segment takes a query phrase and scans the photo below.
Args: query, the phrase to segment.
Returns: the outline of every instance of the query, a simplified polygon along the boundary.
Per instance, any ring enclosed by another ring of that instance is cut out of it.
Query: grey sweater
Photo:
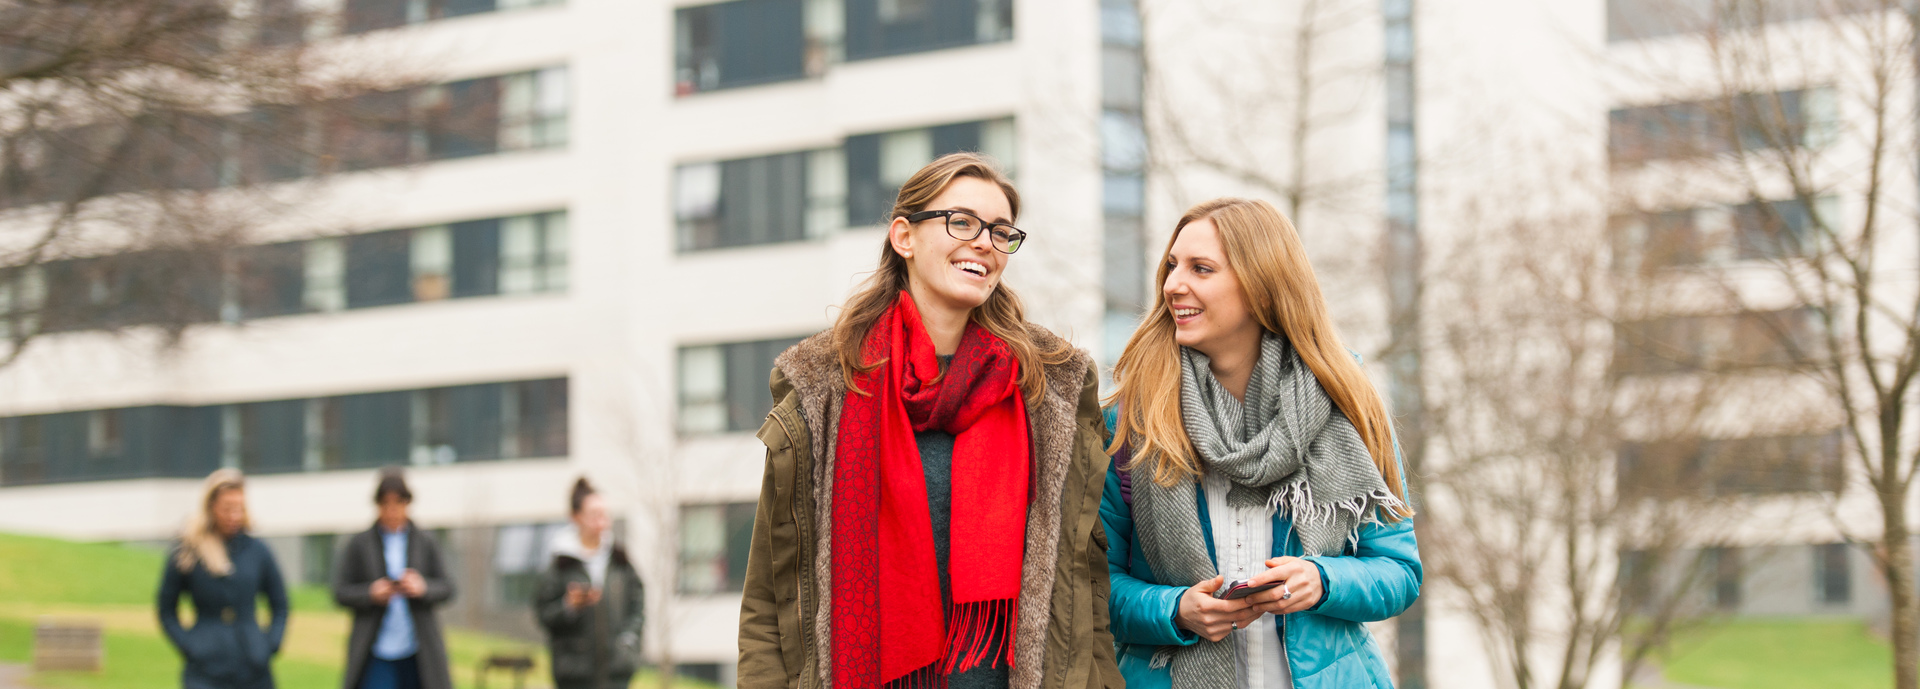
[[[924,471],[934,545],[938,564],[943,602],[951,605],[951,589],[949,563],[952,496],[952,467],[955,436],[941,431],[916,432],[916,441]],[[964,673],[948,676],[948,689],[1004,689],[1009,686],[1009,666],[1002,660],[994,663],[984,663]],[[996,642],[990,657],[1001,659],[1004,655],[1004,638]],[[943,369],[950,357],[940,357]]]

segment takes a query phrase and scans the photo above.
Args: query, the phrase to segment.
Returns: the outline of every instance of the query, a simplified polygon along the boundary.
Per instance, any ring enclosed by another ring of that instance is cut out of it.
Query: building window
[[[294,472],[304,469],[307,450],[307,400],[284,400],[234,405],[233,421],[237,423],[239,457],[235,467],[247,472],[256,474]]]
[[[569,526],[563,523],[502,525],[495,530],[493,571],[495,575],[496,602],[503,606],[529,606],[533,600],[540,575],[551,555],[548,550],[548,544],[555,534]]]
[[[411,231],[401,230],[364,234],[344,238],[346,265],[346,308],[361,308],[406,303],[414,300]]]
[[[1013,119],[969,122],[848,137],[844,147],[847,176],[846,226],[867,227],[886,222],[899,188],[912,174],[939,156],[960,151],[977,151],[995,158],[1011,176],[1015,169]]]
[[[559,0],[345,0],[343,33],[353,34],[379,30],[473,14],[559,4]]]
[[[1623,496],[1665,498],[1834,492],[1841,489],[1844,477],[1840,431],[1821,434],[1718,439],[1688,438],[1623,444],[1618,453],[1616,471]]]
[[[682,505],[680,513],[680,546],[679,591],[684,594],[702,595],[742,591],[757,504],[750,502],[738,503],[697,505]]]
[[[1013,32],[1012,0],[846,0],[845,55],[848,60],[858,60],[1011,40]]]
[[[1714,547],[1704,551],[1702,565],[1709,581],[1708,598],[1710,606],[1723,611],[1737,611],[1742,604],[1743,584],[1743,566],[1741,549],[1733,547]]]
[[[680,425],[682,432],[692,434],[747,431],[758,429],[773,406],[768,380],[775,358],[802,338],[784,338],[772,340],[683,347],[679,353]]]
[[[681,252],[802,240],[808,236],[808,211],[809,153],[802,152],[681,166],[677,171],[676,200],[678,246]]]
[[[249,319],[301,313],[307,309],[306,294],[306,243],[291,242],[242,248],[236,252],[237,294],[239,301],[239,317]]]
[[[1607,0],[1607,29],[1609,42],[1640,40],[1685,33],[1703,32],[1715,29],[1730,30],[1817,17],[1824,9],[1836,6],[1816,0],[1772,0],[1754,3],[1722,3],[1705,0]],[[1848,5],[1841,2],[1836,9],[1847,11]]]
[[[682,96],[712,90],[802,78],[806,75],[807,42],[803,0],[737,0],[675,10],[676,57],[675,74],[675,93]]]
[[[302,582],[309,585],[331,586],[332,572],[335,561],[336,536],[332,534],[308,534],[301,538],[302,554],[301,558],[303,574]]]
[[[1808,309],[1791,309],[1782,311],[1700,316],[1675,316],[1617,324],[1612,367],[1616,375],[1652,374],[1792,365],[1818,355],[1820,344],[1817,338],[1818,313]]]
[[[500,107],[500,146],[506,150],[517,150],[564,146],[569,140],[569,102],[568,71],[564,66],[500,77],[504,84]]]
[[[1847,543],[1833,543],[1809,546],[1813,552],[1815,568],[1815,582],[1818,602],[1824,605],[1846,605],[1852,602],[1850,549]]]
[[[1609,119],[1609,155],[1614,164],[1635,164],[1655,160],[1692,158],[1732,152],[1797,146],[1820,147],[1832,141],[1837,127],[1838,112],[1833,90],[1819,89],[1743,94],[1726,100],[1649,105],[1612,110]]]

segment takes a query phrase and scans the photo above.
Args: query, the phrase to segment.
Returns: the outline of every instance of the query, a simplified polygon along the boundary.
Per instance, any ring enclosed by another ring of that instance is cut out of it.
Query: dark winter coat
[[[163,632],[185,661],[181,685],[186,689],[272,689],[275,685],[269,661],[279,650],[286,630],[289,608],[285,585],[274,558],[264,543],[243,533],[226,540],[226,546],[233,568],[227,576],[213,576],[202,563],[185,573],[176,564],[177,549],[167,558],[158,594],[158,613]],[[193,628],[183,628],[178,615],[179,597],[190,596],[196,614]],[[267,630],[261,630],[256,617],[256,598],[263,593],[268,597],[272,620]]]
[[[353,535],[341,553],[331,576],[334,601],[352,612],[353,622],[347,648],[348,660],[343,683],[344,689],[356,689],[371,658],[372,648],[389,607],[372,599],[369,588],[373,582],[387,575],[385,549],[377,523],[373,528]],[[420,572],[426,586],[424,596],[408,601],[418,650],[415,657],[422,689],[452,689],[449,664],[443,636],[434,609],[452,598],[454,590],[437,543],[432,537],[408,522],[406,567]]]
[[[552,673],[557,687],[606,687],[625,686],[614,682],[630,677],[640,664],[645,588],[623,547],[614,543],[598,604],[574,610],[564,604],[569,584],[591,585],[583,554],[574,548],[556,547],[553,561],[542,574],[533,600],[537,618],[548,634]]]

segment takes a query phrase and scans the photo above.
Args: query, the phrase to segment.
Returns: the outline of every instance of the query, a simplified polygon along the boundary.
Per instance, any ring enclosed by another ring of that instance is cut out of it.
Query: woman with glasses
[[[1088,356],[1057,336],[1024,320],[1022,302],[1004,282],[1005,269],[1027,236],[1014,226],[1020,196],[992,161],[975,153],[957,153],[940,158],[914,174],[899,190],[876,271],[847,303],[834,326],[782,353],[770,378],[775,407],[758,434],[769,450],[746,574],[739,643],[739,686],[1029,688],[1047,686],[1121,687],[1103,603],[1107,576],[1097,512],[1107,461],[1102,451],[1096,372]]]
[[[1357,358],[1344,348],[1295,228],[1276,208],[1262,201],[1225,198],[1197,204],[1178,222],[1157,274],[1162,292],[1115,364],[1114,467],[1107,480],[1101,512],[1110,539],[1111,613],[1129,688],[1316,689],[1393,686],[1381,653],[1363,624],[1400,615],[1419,595],[1423,573],[1387,410]]]

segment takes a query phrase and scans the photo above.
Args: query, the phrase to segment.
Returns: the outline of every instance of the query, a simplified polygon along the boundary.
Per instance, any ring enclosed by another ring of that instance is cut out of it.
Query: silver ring
[[[1292,597],[1290,592],[1283,592],[1283,595],[1279,598],[1282,600],[1288,600]]]

